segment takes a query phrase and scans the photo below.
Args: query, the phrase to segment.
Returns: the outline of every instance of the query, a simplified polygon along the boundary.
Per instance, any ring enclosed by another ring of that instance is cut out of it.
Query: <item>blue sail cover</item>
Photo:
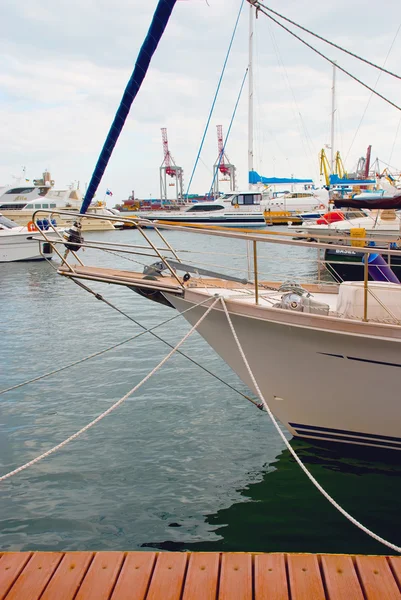
[[[139,90],[147,72],[152,57],[163,34],[175,4],[177,0],[159,0],[147,35],[140,50],[133,72],[125,90],[119,107],[116,114],[99,157],[80,210],[80,214],[85,214],[96,192],[116,143],[124,125],[132,104]]]
[[[265,185],[288,184],[313,184],[313,180],[311,179],[282,178],[278,178],[274,177],[268,178],[261,176],[255,171],[249,171],[249,184],[256,184],[261,183]]]
[[[366,179],[368,180],[357,179],[353,179],[341,178],[337,175],[336,174],[332,174],[329,178],[330,178],[330,185],[346,185],[350,186],[357,185],[375,185],[377,181]]]

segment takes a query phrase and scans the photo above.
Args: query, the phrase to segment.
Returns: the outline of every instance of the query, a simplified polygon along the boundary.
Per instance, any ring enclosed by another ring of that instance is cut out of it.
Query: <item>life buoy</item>
[[[319,209],[324,209],[327,207],[323,204],[319,204]]]
[[[235,209],[239,209],[239,205],[240,204],[236,203],[233,205]]]
[[[37,230],[36,226],[35,225],[32,221],[28,222],[27,227],[27,228],[29,232],[33,232]]]

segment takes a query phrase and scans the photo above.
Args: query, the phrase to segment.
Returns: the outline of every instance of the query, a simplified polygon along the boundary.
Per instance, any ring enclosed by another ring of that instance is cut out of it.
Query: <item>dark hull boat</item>
[[[364,254],[355,250],[337,249],[326,249],[324,257],[326,268],[336,281],[362,281],[364,278],[364,267],[363,258]],[[392,255],[390,258],[384,251],[380,254],[388,266],[389,264],[391,269],[398,279],[401,280],[401,257]],[[369,274],[369,281],[375,280],[374,275],[373,277],[371,268]]]

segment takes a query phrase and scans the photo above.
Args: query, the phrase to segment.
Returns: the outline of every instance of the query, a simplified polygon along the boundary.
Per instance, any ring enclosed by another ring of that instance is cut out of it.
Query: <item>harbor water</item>
[[[286,551],[387,554],[387,550],[347,522],[315,489],[291,457],[265,413],[183,357],[175,354],[159,372],[112,414],[57,453],[0,484],[0,549],[5,550],[123,550],[146,549],[230,551]],[[140,327],[57,273],[47,262],[0,264],[0,366],[0,390],[19,383],[84,357],[141,332]],[[169,348],[148,333],[99,357],[0,396],[0,475],[30,460],[70,436],[127,393],[169,352]],[[400,545],[401,455],[354,447],[317,445],[295,439],[291,443],[314,476],[339,503],[357,519],[382,536]],[[223,266],[234,274],[246,269],[245,243],[178,232],[166,234],[175,247],[192,249],[191,258],[217,271]],[[93,288],[148,329],[175,315],[174,310],[151,302],[122,287],[93,284]],[[298,281],[317,276],[317,266],[310,250],[269,245],[260,252],[267,278],[295,277],[289,253],[293,253]],[[247,395],[249,390],[196,332],[181,350]],[[100,258],[89,249],[81,254],[84,263],[94,260],[103,265],[138,270],[153,259],[139,255],[137,264],[109,252]],[[190,328],[181,316],[156,330],[158,335],[175,345]],[[87,238],[143,244],[136,230],[87,234]],[[325,386],[337,386],[339,396],[344,392],[340,381],[321,381],[312,363],[304,366],[319,383],[324,403]],[[222,259],[213,254],[217,247],[225,253]]]

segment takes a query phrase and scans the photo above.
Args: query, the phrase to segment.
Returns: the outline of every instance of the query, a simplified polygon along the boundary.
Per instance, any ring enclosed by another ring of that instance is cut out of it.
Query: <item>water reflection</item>
[[[206,522],[214,533],[214,540],[187,543],[183,541],[168,540],[157,543],[148,543],[143,546],[168,550],[213,551],[269,551],[389,554],[388,550],[352,525],[328,503],[312,485],[295,462],[288,450],[283,450],[271,464],[266,465],[263,479],[249,485],[240,491],[243,500],[205,517]],[[396,544],[401,542],[400,524],[401,466],[401,456],[394,452],[329,444],[312,444],[299,440],[292,440],[292,445],[312,473],[323,486],[344,508],[365,525],[381,536]],[[180,527],[179,523],[171,523],[169,527]]]

